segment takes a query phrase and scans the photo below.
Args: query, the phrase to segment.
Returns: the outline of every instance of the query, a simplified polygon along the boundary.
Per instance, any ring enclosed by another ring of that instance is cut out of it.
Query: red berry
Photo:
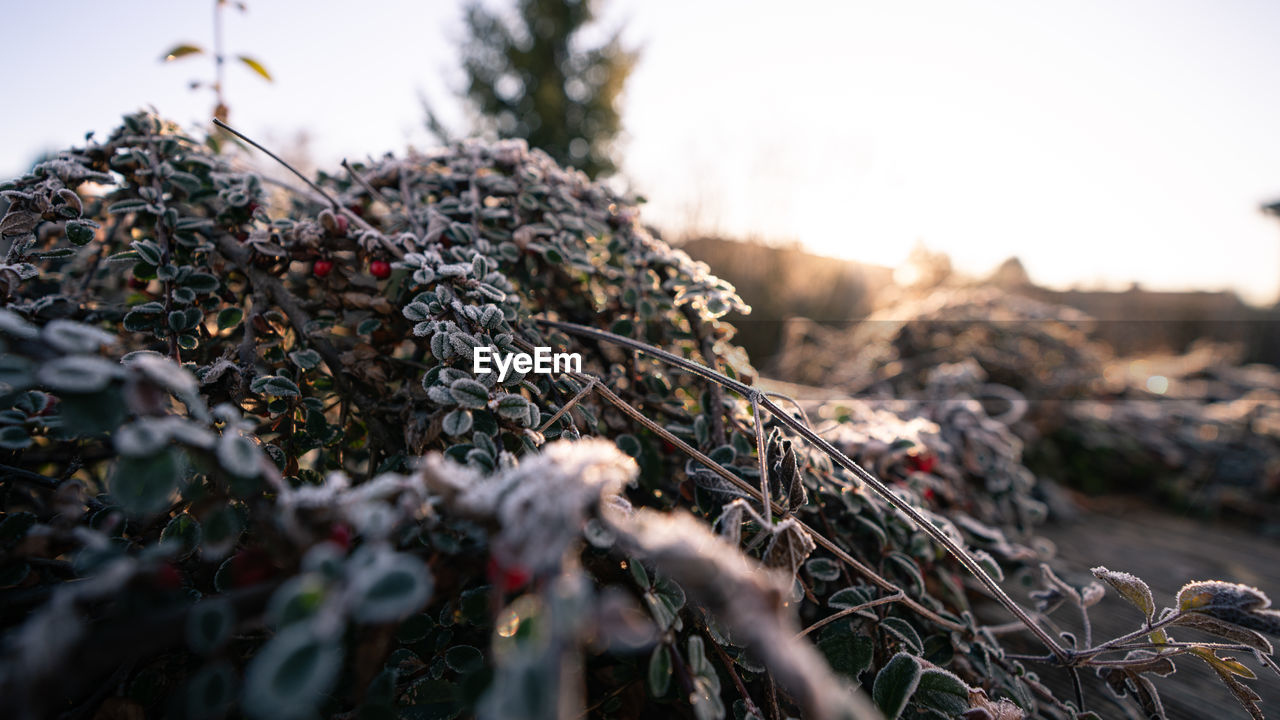
[[[927,451],[920,452],[914,450],[907,455],[908,463],[912,470],[925,473],[931,472],[936,465],[936,457]]]
[[[527,569],[520,566],[503,567],[491,554],[487,564],[487,570],[490,581],[498,587],[500,592],[504,593],[522,588],[530,582],[531,574]]]
[[[247,208],[249,214],[253,215],[260,206],[257,202],[250,202]]]
[[[340,546],[344,551],[349,549],[351,545],[352,535],[351,529],[348,525],[341,523],[337,523],[332,526],[328,537],[328,541]]]
[[[263,550],[256,548],[250,548],[237,553],[231,560],[231,577],[235,587],[245,587],[262,582],[270,578],[275,572],[268,555]]]
[[[936,500],[936,495],[935,491],[931,488],[926,488],[923,492],[923,497],[926,501],[931,503]]]
[[[166,563],[157,570],[154,576],[153,583],[157,588],[167,590],[174,590],[182,587],[182,576],[178,568],[172,563]]]
[[[333,261],[322,259],[314,262],[313,267],[313,273],[315,277],[322,278],[326,277],[333,270]]]
[[[335,217],[335,222],[337,230],[337,234],[340,236],[346,235],[349,227],[349,222],[345,216],[341,214],[337,214]]]
[[[376,278],[381,279],[385,279],[391,275],[391,267],[388,262],[381,260],[376,260],[370,263],[370,273]]]
[[[242,230],[235,233],[235,236],[238,241],[243,242],[247,241],[249,236],[248,232]]]

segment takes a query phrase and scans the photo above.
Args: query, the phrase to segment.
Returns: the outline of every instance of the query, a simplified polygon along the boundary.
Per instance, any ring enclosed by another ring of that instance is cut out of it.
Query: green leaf
[[[27,448],[32,444],[32,440],[25,428],[18,426],[7,426],[0,429],[0,448],[11,450],[19,450]]]
[[[910,700],[918,707],[934,710],[947,717],[956,717],[969,710],[969,687],[951,672],[937,668],[929,668],[922,671],[915,691]]]
[[[263,376],[253,381],[250,388],[254,392],[264,394],[271,397],[300,397],[300,391],[297,385],[287,378],[279,376]]]
[[[303,369],[312,369],[318,366],[321,361],[321,357],[317,351],[312,349],[292,351],[289,355],[290,359],[294,364]]]
[[[181,284],[197,293],[204,294],[211,293],[217,290],[220,284],[218,279],[213,275],[207,273],[197,272],[192,274]]]
[[[203,524],[204,543],[201,554],[206,557],[220,558],[230,551],[239,538],[242,530],[242,524],[234,506],[223,506],[214,510],[207,515]]]
[[[909,622],[901,618],[893,617],[887,617],[882,620],[878,627],[898,638],[913,655],[920,655],[923,651],[923,644],[917,632]]]
[[[232,666],[224,660],[208,665],[196,672],[188,682],[184,694],[186,698],[188,717],[199,719],[223,717],[235,698],[237,689],[237,676]]]
[[[1156,608],[1151,590],[1145,582],[1133,575],[1124,572],[1112,571],[1104,566],[1098,566],[1091,569],[1092,574],[1097,578],[1109,584],[1123,597],[1141,611],[1148,620],[1153,619]]]
[[[630,434],[620,434],[615,439],[615,443],[620,450],[631,457],[638,459],[642,452],[642,447],[640,441],[634,436]]]
[[[827,628],[817,643],[818,648],[826,658],[832,669],[856,680],[860,673],[870,667],[873,659],[874,644],[871,638],[864,635],[856,635],[850,630],[847,622],[838,622]]]
[[[895,566],[900,570],[900,574],[910,581],[912,587],[904,589],[910,594],[918,596],[925,594],[924,581],[918,563],[908,555],[900,551],[893,551],[885,558],[885,564]]]
[[[249,438],[235,431],[228,431],[219,438],[216,448],[216,456],[223,469],[238,477],[249,479],[257,477],[262,469],[263,454],[257,444]]]
[[[451,669],[456,672],[465,674],[474,672],[483,668],[485,663],[482,651],[470,645],[457,645],[449,648],[445,653],[445,661]]]
[[[266,69],[260,62],[253,58],[245,55],[240,55],[237,59],[242,63],[269,82],[273,81],[272,77]]]
[[[202,537],[202,529],[200,523],[188,513],[182,512],[175,516],[166,526],[161,534],[160,540],[162,544],[170,543],[181,549],[181,553],[186,554],[195,550],[200,544]]]
[[[3,521],[0,521],[0,543],[7,547],[12,547],[25,537],[28,532],[36,523],[38,519],[36,515],[30,512],[22,511],[7,514]]]
[[[828,605],[833,608],[840,609],[849,609],[869,602],[873,591],[869,588],[864,586],[852,586],[840,590],[832,594],[828,600]],[[871,608],[865,608],[853,614],[875,620],[879,618]]]
[[[664,697],[668,692],[673,672],[673,666],[669,648],[664,644],[659,644],[652,652],[648,663],[647,678],[650,691],[653,696],[659,698]]]
[[[172,448],[150,457],[144,458],[121,457],[117,462],[108,485],[112,497],[131,515],[140,516],[153,514],[167,508],[179,481],[180,469],[179,454]]]
[[[885,716],[886,720],[896,720],[901,714],[917,687],[920,677],[921,669],[917,659],[906,653],[898,653],[877,674],[873,684],[872,695],[873,701]]]
[[[216,320],[219,330],[225,330],[239,325],[243,319],[243,311],[239,308],[232,307],[226,308],[219,312]]]
[[[44,362],[35,373],[37,381],[51,389],[68,393],[85,394],[98,392],[107,388],[113,379],[122,373],[119,365],[97,356],[63,356]]]
[[[209,597],[192,606],[187,616],[186,633],[188,646],[197,653],[206,654],[215,650],[223,644],[230,635],[235,625],[235,614],[232,605],[221,597]]]
[[[815,579],[825,581],[833,581],[839,578],[840,574],[839,566],[831,560],[826,558],[814,558],[806,561],[806,567],[808,571]]]
[[[66,223],[65,230],[68,240],[72,244],[76,246],[84,246],[93,240],[95,236],[94,228],[97,224],[90,221],[76,220],[71,220]]]
[[[442,430],[448,435],[457,437],[464,434],[471,429],[473,422],[472,413],[468,410],[457,408],[444,415]]]
[[[478,381],[468,378],[459,378],[450,384],[449,390],[451,395],[461,406],[476,409],[483,409],[487,404],[489,397],[488,389]]]
[[[355,599],[353,616],[361,622],[385,622],[402,619],[421,609],[430,597],[432,590],[432,578],[425,564],[414,556],[400,553],[382,552],[370,559],[367,565],[358,569],[352,580],[352,589]]]
[[[342,646],[322,636],[308,623],[298,623],[283,629],[264,645],[247,667],[243,704],[244,711],[251,717],[261,720],[279,720],[283,718],[300,718],[312,716],[336,678],[342,664]]]
[[[505,393],[498,396],[496,410],[498,415],[508,419],[521,421],[528,418],[528,402],[523,396],[516,394]]]
[[[112,204],[106,209],[109,215],[153,209],[146,201],[139,199],[125,199]]]
[[[162,62],[168,62],[190,56],[202,54],[204,51],[201,47],[191,44],[179,44],[162,55]]]
[[[305,620],[313,616],[323,604],[327,593],[324,582],[319,575],[313,572],[296,576],[284,582],[273,592],[267,607],[265,617],[270,627],[281,628]]]
[[[412,684],[403,696],[402,701],[409,704],[402,710],[405,718],[428,720],[450,720],[458,716],[463,710],[461,690],[458,684],[452,681],[428,677],[423,677]]]

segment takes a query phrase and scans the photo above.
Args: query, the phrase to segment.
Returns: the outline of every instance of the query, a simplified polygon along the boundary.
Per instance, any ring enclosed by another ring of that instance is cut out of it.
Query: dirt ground
[[[1185,581],[1217,579],[1256,585],[1274,599],[1280,600],[1280,542],[1262,539],[1246,529],[1208,522],[1143,508],[1138,501],[1108,500],[1083,511],[1074,522],[1047,525],[1040,534],[1055,543],[1061,564],[1069,573],[1063,578],[1079,586],[1091,579],[1089,568],[1099,565],[1136,574],[1151,586],[1158,606],[1172,605],[1174,595]],[[1208,667],[1196,659],[1176,661],[1178,672],[1166,678],[1153,678],[1171,720],[1249,718]],[[1095,642],[1133,631],[1140,618],[1138,612],[1111,591],[1091,613]],[[1280,676],[1262,667],[1251,657],[1237,656],[1257,673],[1259,679],[1247,682],[1262,698],[1261,710],[1269,717],[1280,718]],[[1126,716],[1125,710],[1111,702],[1109,692],[1095,674],[1086,672],[1086,706],[1106,718]],[[1063,697],[1071,697],[1070,682],[1063,671],[1046,668],[1038,670],[1043,680]],[[1173,631],[1175,639],[1207,639],[1190,630]],[[1074,631],[1080,626],[1067,621],[1064,625]]]

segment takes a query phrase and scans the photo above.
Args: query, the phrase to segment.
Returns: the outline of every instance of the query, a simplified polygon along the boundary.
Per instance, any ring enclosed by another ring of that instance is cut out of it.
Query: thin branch
[[[267,155],[296,176],[327,201],[335,212],[341,211],[342,207],[334,197],[287,162],[273,152],[229,125],[223,121],[215,117],[212,122],[217,126],[231,133]]]
[[[768,527],[773,523],[769,499],[770,493],[767,460],[767,452],[764,428],[764,420],[757,394],[751,394],[754,423],[754,429],[760,477],[760,490],[762,502],[762,517]]]
[[[713,460],[644,415],[616,395],[603,382],[596,385],[596,391],[613,405],[633,419],[705,466],[713,472],[751,497],[760,498],[758,489],[727,470]],[[900,588],[851,555],[826,537],[799,519],[792,517],[796,524],[810,536],[818,546],[822,547],[882,589],[893,592],[900,592]],[[942,617],[909,597],[905,597],[901,602],[911,610],[946,629],[962,632],[967,630],[966,626]],[[775,502],[772,511],[779,516],[785,515],[787,511]],[[580,373],[569,373],[583,383],[588,377]]]
[[[692,305],[686,304],[679,307],[690,326],[691,331],[698,343],[699,350],[707,367],[716,371],[717,359],[714,350],[714,343],[707,331],[696,309]],[[723,419],[723,388],[717,383],[708,381],[707,386],[711,406],[710,421],[711,438],[717,446],[725,444],[726,440]]]
[[[814,623],[797,634],[797,638],[803,637],[831,623],[863,610],[885,604],[905,599],[905,595],[900,589],[898,592],[857,605],[847,608]]]
[[[548,420],[538,429],[538,433],[544,433],[556,422],[568,412],[582,399],[594,389],[597,383],[597,379],[593,376],[588,379],[584,387],[568,401]]]
[[[713,639],[710,634],[706,634],[707,642],[716,652],[721,662],[729,674],[737,690],[744,701],[747,711],[759,717],[763,715],[752,699],[745,685],[736,671],[733,659],[729,657],[720,644]]]
[[[991,592],[995,599],[1019,620],[1065,665],[1073,659],[1073,652],[1064,647],[1035,623],[1025,609],[1018,605],[963,547],[930,521],[915,507],[895,494],[887,485],[816,433],[803,422],[786,413],[758,390],[699,364],[656,347],[608,332],[572,323],[535,319],[536,323],[572,334],[589,337],[635,349],[682,368],[709,381],[717,382],[747,398],[752,398],[794,431],[826,453],[832,460],[869,486],[887,502],[911,519],[918,527],[946,549],[963,566]]]

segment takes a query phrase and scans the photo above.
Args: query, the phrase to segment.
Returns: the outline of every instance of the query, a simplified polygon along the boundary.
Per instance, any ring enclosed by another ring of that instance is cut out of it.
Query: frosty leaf
[[[896,720],[902,713],[920,681],[921,669],[917,660],[909,654],[899,652],[877,674],[873,684],[872,698],[887,720]]]
[[[112,496],[128,513],[139,516],[150,515],[167,507],[180,479],[180,467],[179,456],[173,449],[145,458],[120,458],[117,462],[108,486]]]
[[[1140,610],[1149,621],[1153,619],[1156,609],[1152,593],[1148,585],[1144,581],[1129,573],[1110,570],[1103,566],[1097,566],[1091,571],[1095,577],[1109,584],[1124,598]]]
[[[203,600],[192,606],[187,618],[186,633],[188,646],[197,653],[207,654],[217,649],[228,639],[234,627],[235,621],[234,609],[229,602],[222,598],[212,597]]]
[[[253,478],[258,476],[262,469],[262,451],[253,441],[237,432],[231,431],[225,433],[219,438],[216,448],[216,454],[220,465],[226,470],[236,476],[244,478]]]
[[[1177,607],[1184,611],[1206,611],[1222,609],[1249,610],[1268,608],[1271,604],[1269,598],[1257,588],[1241,584],[1219,581],[1198,581],[1185,584],[1179,591],[1176,598]]]
[[[794,576],[803,562],[816,547],[812,538],[791,518],[778,523],[771,532],[773,533],[763,558],[765,566],[781,569],[790,577]]]
[[[485,663],[483,655],[478,648],[468,645],[458,645],[449,648],[445,653],[444,659],[449,668],[458,673],[471,673],[483,668]]]
[[[352,580],[352,588],[355,599],[353,613],[356,619],[362,622],[384,622],[400,620],[419,610],[430,597],[432,589],[431,576],[424,563],[412,555],[389,552],[380,552],[366,565],[355,570]]]
[[[480,409],[486,407],[489,397],[488,391],[480,382],[467,378],[459,378],[450,385],[449,391],[453,399],[460,405],[467,408]]]
[[[305,349],[291,352],[289,356],[292,362],[299,367],[303,369],[313,369],[319,365],[321,361],[321,357],[318,352],[312,349]]]
[[[73,355],[52,359],[42,364],[36,372],[37,381],[51,389],[67,393],[84,394],[98,392],[107,388],[114,379],[120,375],[119,366],[103,358],[95,356],[77,356]]]
[[[827,629],[817,643],[818,648],[826,658],[832,669],[846,676],[856,679],[860,673],[870,667],[873,658],[874,644],[871,638],[864,635],[853,635],[846,626],[838,623]]]
[[[224,330],[233,328],[240,324],[243,318],[243,311],[238,308],[225,308],[218,313],[216,321],[219,330]]]
[[[521,395],[504,393],[498,396],[496,409],[499,416],[509,419],[520,421],[525,420],[528,416],[528,410],[529,402]]]
[[[464,434],[470,430],[473,422],[471,412],[460,408],[456,408],[445,415],[442,426],[443,431],[448,435],[453,436],[459,436]]]
[[[654,697],[661,698],[667,694],[673,673],[673,666],[669,648],[664,644],[659,644],[653,651],[649,659],[647,673],[647,679],[650,692]]]
[[[251,391],[273,397],[300,397],[300,390],[296,383],[289,379],[281,376],[263,376],[255,380],[251,385]]]
[[[917,686],[911,700],[917,707],[935,711],[946,717],[959,717],[969,709],[969,687],[954,674],[939,668],[928,668],[921,672]]]
[[[31,339],[37,336],[40,332],[38,327],[30,323],[15,312],[4,308],[0,308],[0,331],[13,337],[24,339]]]
[[[293,720],[311,716],[336,678],[342,663],[342,649],[338,644],[320,636],[310,624],[300,623],[283,629],[264,645],[247,667],[243,703],[245,712],[251,717],[263,720]]]
[[[807,561],[805,564],[807,571],[816,579],[824,581],[832,581],[838,579],[840,575],[839,566],[831,560],[826,558],[814,558]]]
[[[1189,627],[1219,636],[1228,640],[1248,646],[1268,655],[1273,652],[1273,647],[1269,640],[1258,632],[1226,621],[1210,615],[1196,612],[1182,615],[1173,623],[1182,626]]]
[[[886,617],[880,623],[880,629],[894,636],[914,655],[920,655],[923,651],[923,644],[915,628],[904,619],[896,617]]]

